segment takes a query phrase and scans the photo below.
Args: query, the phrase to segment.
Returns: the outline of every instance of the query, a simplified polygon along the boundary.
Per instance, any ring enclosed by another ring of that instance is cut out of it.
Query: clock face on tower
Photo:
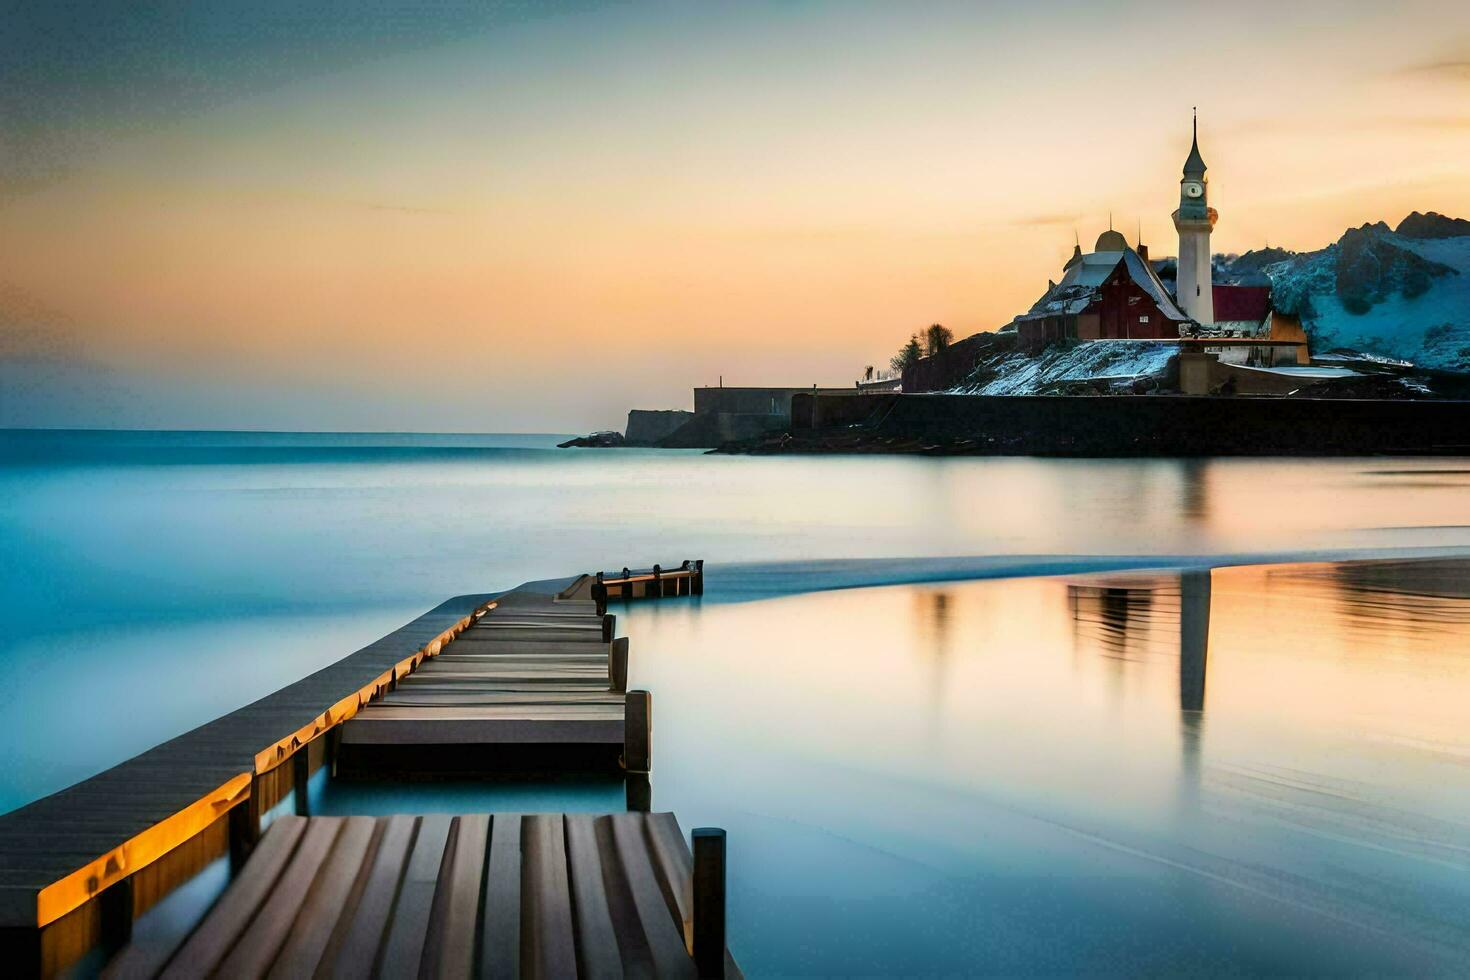
[[[1189,181],[1183,184],[1184,195],[1194,200],[1202,197],[1204,190],[1203,185],[1197,182]]]

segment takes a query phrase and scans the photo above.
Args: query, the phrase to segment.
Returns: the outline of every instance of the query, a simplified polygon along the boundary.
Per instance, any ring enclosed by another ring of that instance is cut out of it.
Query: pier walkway
[[[592,592],[585,581],[569,594],[511,593],[432,658],[349,721],[342,730],[342,763],[355,769],[476,771],[526,761],[538,768],[622,768],[633,773],[650,771],[651,700],[647,691],[626,691],[628,640],[614,638],[615,617],[602,611],[606,604],[579,595]],[[486,746],[540,747],[536,752],[487,751]]]
[[[363,863],[354,878],[340,864],[366,839],[375,855],[403,836],[402,822],[341,818],[310,818],[308,784],[313,772],[334,769],[340,752],[365,745],[372,731],[412,728],[438,728],[434,744],[510,757],[525,755],[538,744],[601,745],[630,773],[630,807],[647,810],[648,698],[627,690],[627,640],[614,638],[608,600],[702,594],[702,563],[686,562],[674,570],[604,574],[528,583],[508,592],[463,595],[448,600],[398,630],[285,688],[59,792],[0,816],[0,956],[11,975],[56,975],[95,949],[130,951],[116,962],[118,975],[143,975],[184,949],[176,944],[144,954],[130,944],[134,920],[227,854],[233,883],[209,922],[264,872],[246,873],[276,855],[319,855],[318,874],[291,857],[294,874],[270,880],[262,894],[288,898],[287,885],[317,894],[347,876],[366,889],[374,880]],[[615,815],[593,826],[598,843],[634,839],[620,827],[635,826],[663,870],[651,878],[665,897],[685,892],[669,869],[668,819],[641,814]],[[601,853],[609,908],[647,888],[634,853],[620,845]],[[455,865],[456,844],[511,818],[465,816],[454,821],[441,846],[444,874]],[[570,933],[578,964],[602,962],[608,934],[596,930]],[[646,939],[625,938],[626,913],[615,916],[617,955],[637,973]],[[258,921],[305,922],[315,905],[280,906],[275,898],[259,907]],[[547,817],[522,819],[522,855],[544,851]],[[484,900],[503,891],[493,840],[485,837]],[[562,859],[576,865],[572,832],[584,818],[566,818]],[[440,821],[427,817],[413,823],[416,855],[426,827]],[[705,909],[718,908],[723,931],[723,863],[717,903],[711,893]],[[706,954],[701,977],[723,971]],[[668,897],[685,922],[689,908]],[[402,881],[416,881],[410,861]],[[632,790],[635,775],[643,787],[641,798]]]
[[[723,893],[724,841],[721,831],[694,831],[694,857],[672,814],[623,813],[600,816],[584,814],[488,814],[369,817],[284,817],[274,822],[246,867],[187,940],[161,964],[146,947],[129,947],[111,961],[106,976],[351,977],[656,977],[741,976],[724,945],[723,909],[710,904],[716,892]],[[701,971],[699,963],[713,960],[714,971]]]

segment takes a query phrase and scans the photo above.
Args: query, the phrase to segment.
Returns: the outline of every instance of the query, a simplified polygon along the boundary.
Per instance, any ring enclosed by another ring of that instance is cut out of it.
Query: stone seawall
[[[629,410],[625,433],[626,444],[634,446],[653,446],[670,435],[694,417],[694,413],[681,410],[635,410]]]
[[[737,452],[910,452],[1077,456],[1322,455],[1393,454],[1416,455],[1470,455],[1470,401],[1157,396],[1080,397],[1064,396],[1003,397],[937,394],[856,395],[795,396],[791,431],[779,437],[748,443]]]

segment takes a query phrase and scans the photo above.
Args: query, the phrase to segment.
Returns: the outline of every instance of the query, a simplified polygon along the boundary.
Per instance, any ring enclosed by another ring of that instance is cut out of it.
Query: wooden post
[[[693,595],[702,596],[704,592],[704,588],[703,567],[704,561],[702,559],[694,561],[695,568],[693,582]]]
[[[129,875],[103,890],[98,898],[100,943],[105,950],[117,950],[131,942],[134,917],[134,898],[133,877]]]
[[[310,770],[308,743],[296,751],[292,757],[293,779],[293,792],[296,814],[302,816],[310,816],[309,786]]]
[[[651,811],[651,779],[647,773],[631,773],[626,776],[625,785],[626,807],[629,812],[641,812],[646,813]]]
[[[614,692],[623,693],[627,691],[628,669],[629,641],[627,637],[613,639],[609,646],[609,689]]]
[[[651,695],[646,691],[636,690],[627,692],[625,706],[624,769],[633,773],[648,773],[651,769]]]
[[[331,777],[336,777],[338,768],[338,759],[340,752],[342,725],[338,724],[329,729],[326,735],[327,740],[326,747],[326,758],[329,765],[329,773]]]
[[[693,855],[692,953],[699,978],[724,978],[726,935],[726,832],[718,828],[695,828],[691,835]]]
[[[651,585],[645,585],[645,598],[662,598],[663,592],[662,570],[659,564],[653,565],[653,580]]]
[[[602,618],[602,642],[609,643],[614,639],[616,628],[616,616],[613,614],[604,614]]]
[[[260,836],[260,813],[261,792],[259,778],[252,775],[249,797],[229,810],[228,831],[232,874],[236,874],[243,867]]]
[[[607,614],[607,607],[608,593],[607,586],[601,581],[602,573],[598,572],[598,582],[593,585],[592,590],[592,595],[593,599],[596,604],[596,611],[599,616]]]

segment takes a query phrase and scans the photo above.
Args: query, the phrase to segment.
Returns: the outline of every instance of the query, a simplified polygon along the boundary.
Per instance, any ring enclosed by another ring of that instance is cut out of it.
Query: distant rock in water
[[[1426,213],[1415,211],[1406,217],[1395,230],[1397,234],[1403,237],[1417,239],[1436,239],[1466,236],[1470,236],[1470,220],[1449,217],[1433,211]]]
[[[616,448],[623,447],[626,443],[622,433],[611,430],[595,432],[587,436],[578,437],[559,444],[557,448]]]

